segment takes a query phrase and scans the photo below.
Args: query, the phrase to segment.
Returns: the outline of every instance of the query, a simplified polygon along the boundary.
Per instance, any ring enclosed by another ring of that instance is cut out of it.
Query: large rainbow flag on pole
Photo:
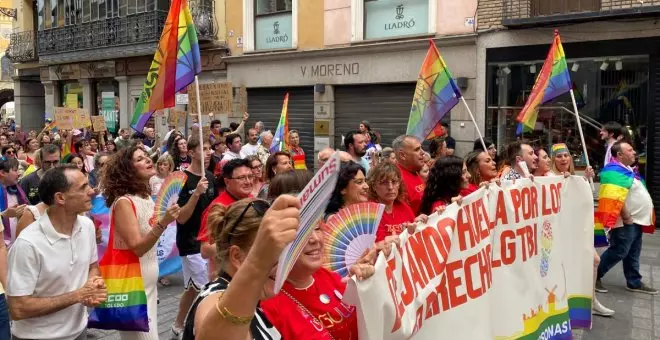
[[[421,67],[411,108],[406,134],[417,136],[420,140],[424,140],[433,132],[435,127],[439,124],[441,119],[458,103],[462,95],[455,83],[449,71],[434,42],[431,39],[429,49]]]
[[[193,82],[197,74],[201,73],[201,64],[198,40],[196,31],[188,5],[187,0],[172,0],[170,8],[161,37],[152,62],[141,94],[131,121],[131,127],[137,131],[141,131],[155,110],[173,107],[175,103],[175,94]]]
[[[538,116],[539,107],[545,103],[571,90],[572,86],[563,48],[558,31],[555,31],[554,41],[536,80],[529,97],[525,105],[519,114],[517,120],[533,130]]]
[[[280,119],[271,144],[270,151],[272,153],[280,151],[289,151],[288,134],[289,130],[288,119],[288,103],[289,95],[290,94],[286,93],[283,103]]]

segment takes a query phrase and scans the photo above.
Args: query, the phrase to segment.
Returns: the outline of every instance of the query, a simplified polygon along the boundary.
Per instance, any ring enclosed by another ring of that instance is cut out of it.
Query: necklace
[[[298,288],[294,286],[294,289],[299,290],[305,290],[309,289],[313,284],[314,286],[315,280],[312,276],[312,278],[311,283],[305,287],[302,288]],[[293,284],[292,285],[293,287]]]
[[[306,313],[312,317],[315,323],[319,324],[327,333],[329,337],[333,340],[335,340],[331,333],[324,327],[322,322],[313,314],[301,303],[285,290],[281,288],[281,292],[294,302],[300,308]]]

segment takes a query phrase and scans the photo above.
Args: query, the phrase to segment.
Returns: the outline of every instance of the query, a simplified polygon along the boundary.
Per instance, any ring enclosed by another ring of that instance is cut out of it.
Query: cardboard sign
[[[360,339],[398,340],[409,339],[450,339],[455,340],[488,339],[571,339],[571,328],[590,328],[593,287],[594,216],[592,192],[588,182],[581,177],[545,176],[531,180],[502,181],[502,186],[491,185],[465,197],[460,205],[455,203],[448,206],[442,215],[434,214],[411,235],[405,228],[387,259],[382,252],[375,265],[375,275],[364,281],[349,281],[344,296],[344,302],[357,307]],[[444,337],[438,335],[448,330],[452,333]]]
[[[232,85],[229,81],[222,83],[199,84],[200,91],[201,113],[206,114],[212,113],[217,114],[231,113],[233,106],[233,92]],[[194,83],[188,86],[188,102],[189,108],[188,112],[192,114],[198,114],[197,103],[197,95]]]
[[[87,128],[92,126],[92,124],[89,112],[85,109],[77,109],[77,112],[74,118],[73,124],[74,128],[79,129]]]
[[[169,109],[169,113],[167,119],[167,124],[169,125],[176,126],[176,127],[184,125],[184,120],[186,116],[186,112],[184,111],[173,109]]]
[[[54,112],[56,126],[61,130],[70,130],[74,129],[74,122],[76,114],[78,109],[74,108],[60,107],[55,107],[55,114]]]
[[[93,129],[95,132],[99,132],[106,131],[106,129],[105,120],[103,116],[92,116],[91,118]]]

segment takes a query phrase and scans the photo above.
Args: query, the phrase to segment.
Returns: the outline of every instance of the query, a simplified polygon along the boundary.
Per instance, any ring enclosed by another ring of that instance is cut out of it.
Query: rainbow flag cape
[[[411,108],[406,134],[415,136],[422,140],[426,139],[440,121],[459,101],[462,96],[436,46],[434,42],[430,39],[430,46],[419,73],[415,92]]]
[[[608,246],[605,230],[614,227],[619,217],[629,191],[633,183],[635,176],[634,172],[620,164],[619,162],[613,160],[604,167],[600,173],[600,178],[599,203],[594,218],[595,223],[594,232],[594,243],[596,247]]]
[[[548,102],[562,94],[568,92],[572,89],[572,85],[563,49],[558,31],[555,31],[554,41],[536,80],[529,97],[525,105],[517,117],[517,120],[530,128],[534,128],[538,115],[539,107],[545,103]]]
[[[286,93],[283,104],[280,119],[276,130],[273,139],[270,149],[271,153],[282,151],[289,151],[288,134],[289,130],[288,119],[288,103],[289,95],[290,94]]]
[[[140,133],[155,110],[173,107],[175,103],[175,93],[185,88],[195,80],[195,76],[201,72],[201,62],[197,35],[190,11],[186,0],[172,0],[164,28],[141,94],[131,121],[131,127]]]

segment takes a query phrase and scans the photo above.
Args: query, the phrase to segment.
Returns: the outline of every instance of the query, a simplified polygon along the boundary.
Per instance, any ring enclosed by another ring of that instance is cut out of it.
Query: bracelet
[[[252,320],[254,316],[245,317],[237,316],[232,313],[225,307],[220,307],[220,304],[223,293],[220,293],[220,296],[217,298],[215,307],[218,313],[221,317],[229,322],[234,325],[241,326],[249,324]]]

